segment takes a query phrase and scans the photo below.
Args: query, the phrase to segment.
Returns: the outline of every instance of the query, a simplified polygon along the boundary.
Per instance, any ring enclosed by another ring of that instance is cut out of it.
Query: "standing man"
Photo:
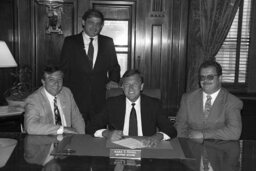
[[[70,36],[65,38],[61,54],[61,66],[65,74],[65,80],[64,85],[70,88],[74,95],[74,97],[83,116],[86,122],[90,121],[92,117],[102,109],[105,103],[106,89],[118,87],[118,83],[120,78],[120,67],[118,63],[113,41],[111,38],[101,35],[100,32],[104,24],[104,18],[101,12],[94,9],[90,9],[84,13],[82,19],[83,31],[79,34]]]
[[[71,92],[67,87],[63,87],[63,72],[56,66],[46,66],[44,72],[44,74],[41,81],[43,85],[26,99],[25,113],[24,118],[24,123],[25,129],[28,134],[47,135],[54,135],[66,133],[74,133],[85,134],[85,124],[81,114],[78,108]]]
[[[178,112],[175,125],[177,129],[178,133],[178,137],[186,137],[200,139],[211,139],[232,140],[236,140],[240,138],[242,127],[241,117],[240,112],[243,105],[242,101],[221,87],[222,77],[222,69],[220,64],[214,61],[206,61],[202,63],[199,69],[199,76],[201,88],[194,91],[190,93],[183,95],[181,102],[180,108]]]
[[[145,95],[141,94],[144,85],[143,78],[138,70],[129,70],[124,73],[122,78],[121,83],[124,94],[116,97],[109,98],[104,109],[101,114],[96,117],[87,128],[87,132],[92,135],[96,137],[104,137],[113,141],[121,139],[124,136],[149,136],[153,141],[165,140],[176,137],[177,133],[176,129],[172,125],[169,119],[163,113],[160,101],[157,99],[149,97]],[[102,129],[107,127],[109,129]]]

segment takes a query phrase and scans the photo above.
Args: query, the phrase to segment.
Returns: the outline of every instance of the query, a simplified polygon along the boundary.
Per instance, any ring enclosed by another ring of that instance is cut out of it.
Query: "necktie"
[[[62,125],[60,114],[57,104],[57,97],[55,97],[54,100],[54,108],[55,122],[56,125]]]
[[[203,171],[209,171],[209,163],[210,163],[208,159],[207,151],[206,150],[204,146],[203,149],[202,159],[203,165]]]
[[[90,41],[88,51],[88,56],[90,63],[91,68],[93,68],[93,57],[94,51],[93,42],[93,38],[90,38]]]
[[[205,111],[204,111],[206,119],[208,117],[212,106],[211,103],[211,99],[212,99],[210,95],[207,95],[206,98],[207,98],[205,104]]]
[[[134,107],[135,105],[135,103],[132,103],[132,108],[130,114],[129,129],[129,136],[136,136],[138,135],[137,130],[137,120],[136,111]]]

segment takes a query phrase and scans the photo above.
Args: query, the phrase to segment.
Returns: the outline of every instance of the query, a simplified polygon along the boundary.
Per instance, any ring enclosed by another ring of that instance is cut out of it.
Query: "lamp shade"
[[[10,51],[8,47],[4,41],[0,41],[0,68],[11,67],[16,67],[17,65],[17,64],[14,59],[13,56]]]

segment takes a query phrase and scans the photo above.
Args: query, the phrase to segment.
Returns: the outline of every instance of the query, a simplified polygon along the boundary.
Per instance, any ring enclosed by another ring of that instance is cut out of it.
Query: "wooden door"
[[[113,1],[91,0],[91,6],[102,11],[106,19],[120,21],[125,20],[129,21],[128,28],[129,32],[128,49],[126,68],[138,68],[144,75],[145,88],[149,88],[160,89],[163,105],[169,115],[175,115],[179,104],[180,98],[185,89],[185,66],[186,44],[187,18],[188,2],[185,0],[154,0],[120,1]]]

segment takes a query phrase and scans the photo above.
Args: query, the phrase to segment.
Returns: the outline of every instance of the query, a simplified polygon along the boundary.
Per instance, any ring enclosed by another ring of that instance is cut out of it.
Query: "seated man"
[[[112,141],[118,140],[125,136],[151,136],[150,139],[159,141],[163,139],[166,140],[170,138],[175,138],[177,134],[176,130],[171,124],[168,118],[164,115],[162,110],[161,105],[158,99],[152,98],[140,93],[143,89],[143,79],[138,70],[129,70],[125,72],[121,81],[121,85],[125,95],[109,98],[101,114],[95,118],[87,128],[88,133],[97,137],[104,137],[109,139]],[[109,129],[101,129],[107,126]],[[158,127],[160,132],[156,132]]]
[[[240,138],[242,127],[241,117],[240,112],[244,103],[236,97],[223,88],[221,88],[222,76],[222,69],[219,63],[212,61],[207,61],[202,63],[199,69],[199,75],[201,88],[194,91],[190,93],[183,95],[181,102],[180,108],[178,112],[175,125],[177,129],[178,133],[178,137],[186,137],[200,139],[211,139],[232,140],[236,140]]]
[[[25,129],[28,134],[39,134],[44,135],[53,134],[74,133],[85,134],[85,124],[83,119],[81,115],[71,92],[67,87],[63,87],[63,73],[58,67],[54,66],[47,66],[44,71],[44,73],[41,81],[43,85],[26,99],[25,113],[24,118],[24,123]]]

